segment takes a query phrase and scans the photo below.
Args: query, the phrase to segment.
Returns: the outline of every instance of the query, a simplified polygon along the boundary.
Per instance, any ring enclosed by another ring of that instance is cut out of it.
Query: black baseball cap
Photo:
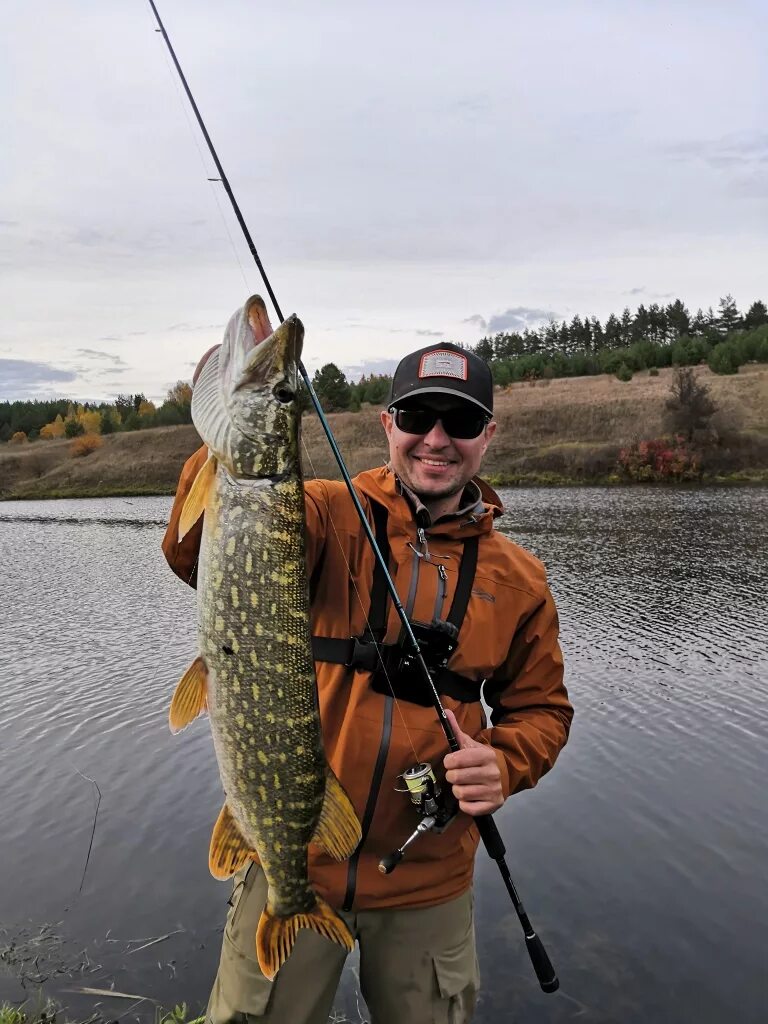
[[[442,343],[429,346],[407,355],[399,363],[394,374],[388,406],[396,406],[413,397],[432,394],[453,395],[481,407],[489,416],[493,416],[493,380],[490,368],[484,361],[472,352],[450,343]]]

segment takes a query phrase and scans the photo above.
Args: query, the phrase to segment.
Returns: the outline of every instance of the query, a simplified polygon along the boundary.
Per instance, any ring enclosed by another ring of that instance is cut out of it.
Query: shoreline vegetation
[[[728,375],[714,373],[706,364],[687,369],[665,367],[636,372],[626,381],[613,374],[528,379],[496,387],[495,409],[499,430],[485,457],[483,476],[492,486],[609,486],[637,483],[716,485],[768,484],[768,363],[747,363]],[[174,494],[182,464],[201,444],[191,423],[95,435],[84,435],[0,444],[0,500],[27,499],[125,497]],[[352,474],[386,461],[386,448],[379,418],[382,406],[365,402],[359,410],[330,413],[329,420]],[[303,418],[303,458],[305,477],[340,478],[316,416],[309,412]]]

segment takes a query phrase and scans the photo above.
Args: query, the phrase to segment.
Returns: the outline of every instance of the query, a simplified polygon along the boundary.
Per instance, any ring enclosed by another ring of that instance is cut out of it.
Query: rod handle
[[[490,814],[489,815],[477,816],[474,820],[485,848],[491,858],[498,861],[504,858],[506,851],[503,841],[493,818]]]
[[[557,991],[559,987],[559,980],[547,953],[538,935],[534,932],[525,936],[527,949],[541,988],[546,993],[551,993]]]

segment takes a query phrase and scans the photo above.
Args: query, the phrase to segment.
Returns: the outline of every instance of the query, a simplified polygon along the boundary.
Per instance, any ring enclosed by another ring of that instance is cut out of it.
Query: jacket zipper
[[[371,785],[361,824],[361,839],[356,849],[350,858],[348,864],[347,882],[342,909],[347,912],[352,910],[355,894],[358,865],[361,852],[371,826],[382,781],[391,739],[394,700],[391,694],[385,697],[384,718],[379,747],[372,777]],[[421,559],[423,555],[414,549],[414,556],[412,562],[412,575],[405,609],[406,615],[410,618],[415,602]],[[425,535],[423,529],[419,529],[416,535],[428,554]]]

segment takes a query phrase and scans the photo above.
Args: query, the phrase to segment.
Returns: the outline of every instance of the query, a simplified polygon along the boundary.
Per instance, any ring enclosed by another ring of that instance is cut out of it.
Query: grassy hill
[[[604,482],[614,471],[618,450],[636,438],[654,438],[664,433],[664,412],[673,370],[663,368],[656,377],[641,372],[625,383],[611,376],[554,379],[515,384],[496,394],[496,417],[500,425],[484,465],[484,475],[500,483]],[[0,445],[0,498],[76,497],[173,492],[184,461],[201,443],[192,425],[106,435],[102,446],[87,457],[73,458],[69,440],[39,441],[28,445]],[[708,448],[704,465],[709,478],[768,481],[768,365],[748,365],[732,376],[714,376],[705,365],[695,371],[706,382],[719,409],[711,421],[717,441]],[[364,408],[361,412],[332,414],[329,419],[352,473],[384,462],[387,454],[377,408]],[[304,417],[304,465],[307,476],[338,477],[338,472],[317,418],[309,413]]]

